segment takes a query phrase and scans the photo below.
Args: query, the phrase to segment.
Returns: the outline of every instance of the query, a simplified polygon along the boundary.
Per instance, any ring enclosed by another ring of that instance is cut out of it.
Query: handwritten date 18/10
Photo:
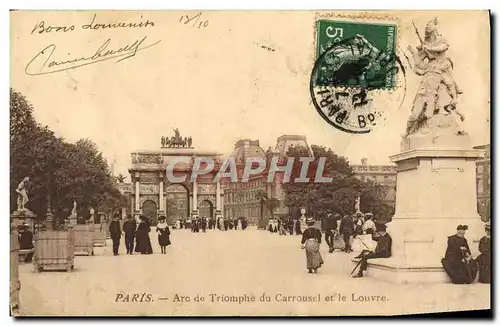
[[[181,15],[180,20],[179,18],[179,23],[186,25],[190,25],[190,26],[195,28],[199,28],[199,29],[208,27],[210,21],[206,20],[202,20],[201,18],[203,13],[199,11],[199,13],[193,16],[191,14],[191,16],[187,14]]]

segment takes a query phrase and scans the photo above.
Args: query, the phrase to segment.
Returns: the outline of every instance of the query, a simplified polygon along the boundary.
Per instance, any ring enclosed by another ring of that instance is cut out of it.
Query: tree
[[[274,213],[277,208],[279,208],[280,204],[280,202],[278,199],[274,198],[269,198],[265,200],[265,204],[268,209],[270,213],[272,218],[274,218]]]
[[[362,210],[368,208],[381,208],[382,202],[384,196],[382,187],[375,183],[363,182],[356,178],[346,158],[335,154],[331,149],[320,146],[312,145],[311,149],[313,153],[314,159],[309,165],[306,175],[310,180],[307,182],[299,182],[294,179],[299,178],[302,168],[302,164],[299,157],[309,156],[309,151],[304,147],[299,146],[291,147],[287,152],[287,159],[294,158],[291,174],[290,182],[283,185],[285,193],[285,205],[289,207],[290,211],[296,212],[301,208],[305,208],[308,214],[317,218],[324,216],[328,213],[353,214],[356,200],[361,195],[361,200]],[[314,182],[321,157],[325,159],[322,177],[332,177],[332,182],[322,183],[316,183]]]
[[[16,208],[16,199],[15,190],[19,181],[26,176],[30,176],[30,183],[28,187],[29,202],[27,206],[41,219],[45,218],[48,202],[57,218],[64,218],[68,216],[74,200],[78,203],[79,214],[87,211],[88,206],[92,206],[98,211],[109,211],[114,207],[126,205],[126,198],[116,189],[116,183],[110,173],[109,166],[94,142],[87,139],[81,139],[74,144],[66,142],[62,138],[58,138],[47,126],[39,126],[33,117],[33,107],[23,95],[11,89],[10,108],[11,113],[10,128],[10,170],[11,194],[11,212]]]

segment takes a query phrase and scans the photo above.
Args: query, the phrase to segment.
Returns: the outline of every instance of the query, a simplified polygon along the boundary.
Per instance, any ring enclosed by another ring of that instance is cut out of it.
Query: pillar
[[[476,197],[476,160],[482,155],[466,143],[468,136],[453,136],[458,144],[463,143],[461,147],[456,145],[452,147],[447,144],[440,144],[439,140],[446,137],[439,137],[432,146],[425,144],[415,148],[402,148],[401,153],[391,156],[391,160],[397,164],[397,184],[396,211],[391,222],[387,224],[388,232],[392,238],[392,257],[383,259],[378,259],[369,262],[368,276],[394,283],[431,283],[450,282],[441,264],[447,245],[447,237],[456,232],[456,226],[460,224],[467,225],[469,229],[466,235],[473,257],[477,256],[478,241],[484,234],[484,226],[477,212]]]
[[[220,200],[221,204],[220,211],[222,215],[226,215],[228,214],[225,214],[224,205],[224,199],[225,199],[224,195],[224,191],[222,189],[220,196],[221,194],[221,198]]]
[[[192,207],[192,211],[193,215],[197,215],[197,183],[195,180],[193,183],[193,194]]]
[[[159,188],[159,210],[162,212],[166,211],[165,210],[164,189],[164,183],[163,179],[160,179]]]
[[[135,210],[136,212],[140,211],[140,185],[139,180],[137,177],[135,180]]]
[[[221,190],[220,181],[217,181],[216,186],[216,209],[215,213],[216,215],[221,214],[222,210],[221,197]]]

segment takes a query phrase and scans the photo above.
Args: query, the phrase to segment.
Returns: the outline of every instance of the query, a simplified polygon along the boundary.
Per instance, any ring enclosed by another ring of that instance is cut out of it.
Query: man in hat
[[[479,271],[479,276],[478,280],[482,283],[491,283],[491,239],[490,222],[488,221],[485,225],[485,231],[486,235],[481,238],[479,244],[479,249],[480,255],[475,259],[478,265]]]
[[[124,222],[123,227],[123,231],[125,235],[125,244],[127,252],[127,254],[133,254],[134,246],[134,241],[137,224],[135,220],[133,219],[131,215],[128,215],[127,221]]]
[[[109,229],[110,236],[112,240],[113,244],[113,253],[116,257],[118,255],[118,251],[120,242],[120,239],[122,234],[119,221],[119,214],[114,214],[113,216],[113,220],[110,222]]]
[[[441,261],[444,268],[454,284],[471,284],[475,278],[477,271],[471,253],[465,234],[468,228],[468,225],[458,225],[456,234],[448,237],[448,242],[445,256]]]
[[[33,233],[30,231],[28,223],[24,222],[22,226],[21,224],[18,229],[19,235],[19,249],[24,250],[34,249],[33,242]],[[31,252],[27,254],[25,258],[25,262],[32,262],[33,252]]]
[[[386,232],[387,228],[385,224],[377,224],[376,229],[379,237],[373,237],[373,240],[378,242],[374,251],[363,250],[360,255],[356,257],[361,259],[359,263],[359,270],[357,274],[352,277],[357,278],[363,277],[363,273],[367,268],[367,260],[374,258],[387,258],[391,257],[392,245],[392,239],[388,233]]]
[[[352,252],[351,245],[351,237],[354,233],[354,224],[353,220],[349,215],[345,215],[342,219],[340,225],[340,230],[339,230],[343,237],[345,245],[345,247],[344,251],[347,253]]]

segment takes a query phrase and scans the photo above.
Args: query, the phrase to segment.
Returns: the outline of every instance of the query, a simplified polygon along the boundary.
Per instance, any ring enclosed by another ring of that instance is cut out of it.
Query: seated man
[[[19,230],[19,240],[20,250],[31,250],[34,248],[33,243],[33,233],[31,232],[27,223],[25,223]],[[27,262],[32,262],[33,252],[31,251],[27,253],[24,261]]]
[[[442,260],[442,264],[446,272],[454,284],[469,284],[473,282],[477,273],[477,270],[475,262],[472,258],[471,253],[465,234],[468,227],[467,225],[458,225],[456,234],[448,237],[448,242],[445,256]]]
[[[352,277],[356,278],[363,277],[363,271],[367,269],[367,260],[373,258],[387,258],[391,257],[392,239],[386,231],[387,227],[383,224],[377,224],[376,227],[377,233],[380,235],[377,237],[373,237],[373,240],[378,242],[374,251],[363,250],[360,255],[356,257],[361,259],[360,261],[353,271],[354,272],[359,265],[359,270],[357,274]]]

